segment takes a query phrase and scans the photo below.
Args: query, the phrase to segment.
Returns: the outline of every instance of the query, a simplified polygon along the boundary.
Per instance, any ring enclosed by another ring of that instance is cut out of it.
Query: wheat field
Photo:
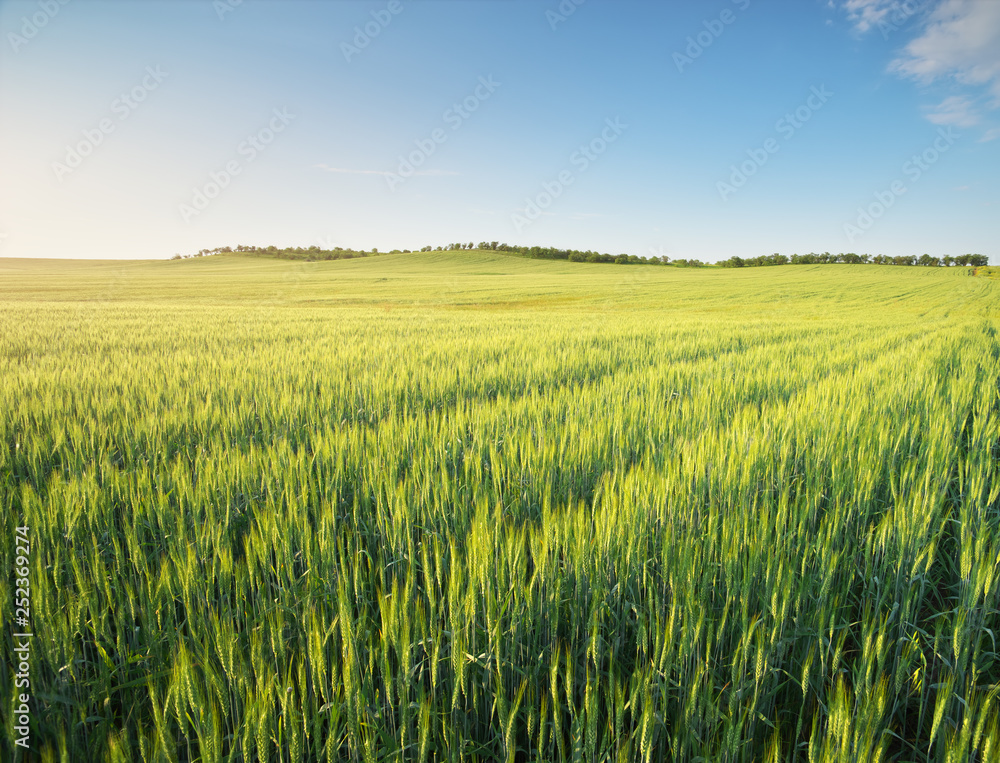
[[[1000,338],[1000,283],[964,271],[843,265],[701,270],[546,262],[472,252],[393,255],[354,261],[303,264],[230,255],[177,262],[0,262],[0,491],[4,569],[12,568],[15,526],[31,528],[33,754],[44,761],[994,761],[1000,759]],[[3,759],[13,754],[12,639],[6,628]],[[13,579],[4,575],[0,607],[5,625],[13,620]]]

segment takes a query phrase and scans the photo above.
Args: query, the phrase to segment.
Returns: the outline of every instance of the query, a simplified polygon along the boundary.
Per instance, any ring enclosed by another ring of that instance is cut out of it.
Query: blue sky
[[[235,244],[401,249],[485,240],[713,260],[778,252],[983,253],[1000,264],[1000,1],[984,0],[722,0],[677,3],[583,0],[212,1],[3,0],[0,17],[0,256],[154,258]]]

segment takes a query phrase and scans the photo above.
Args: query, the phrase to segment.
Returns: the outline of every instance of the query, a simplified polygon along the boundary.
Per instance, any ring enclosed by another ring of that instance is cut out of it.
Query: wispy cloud
[[[390,171],[344,168],[332,167],[325,164],[317,164],[315,167],[324,171],[333,173],[386,176],[390,176],[397,174]],[[431,176],[456,176],[461,174],[457,172],[437,169],[430,169],[432,170],[413,171],[412,175]]]
[[[928,109],[926,119],[934,124],[941,125],[950,125],[958,127],[970,127],[980,123],[980,117],[972,100],[963,96],[952,96],[945,99],[938,105]]]
[[[857,32],[864,33],[886,20],[899,4],[898,0],[846,0],[843,8],[847,11],[849,20],[853,23]]]
[[[858,33],[865,33],[873,27],[899,29],[899,21],[916,17],[916,35],[889,64],[889,71],[922,84],[949,83],[958,92],[925,109],[925,118],[933,124],[966,128],[981,124],[984,120],[984,112],[1000,108],[1000,0],[856,0],[844,0],[841,4]],[[987,129],[981,141],[999,138],[997,129]]]
[[[317,164],[315,167],[324,171],[329,172],[347,174],[375,175],[384,176],[393,174],[387,171],[341,168],[331,167],[325,164]]]

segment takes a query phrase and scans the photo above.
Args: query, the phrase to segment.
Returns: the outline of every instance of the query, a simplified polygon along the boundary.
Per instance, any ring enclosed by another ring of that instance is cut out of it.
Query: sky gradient
[[[704,260],[824,251],[898,255],[983,253],[1000,265],[1000,3],[995,0],[720,0],[678,3],[596,0],[388,0],[384,2],[187,0],[137,2],[86,0],[2,0],[0,12],[0,257],[162,258],[236,244],[395,249],[484,240]]]

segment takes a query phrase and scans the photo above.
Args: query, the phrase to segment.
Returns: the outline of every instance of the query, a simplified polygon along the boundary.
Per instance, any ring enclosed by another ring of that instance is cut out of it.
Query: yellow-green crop
[[[0,262],[0,467],[4,755],[12,751],[13,528],[28,525],[32,538],[33,742],[42,760],[93,761],[576,761],[989,761],[1000,757],[1000,473],[1000,283],[954,271],[868,266],[796,266],[724,271],[557,263],[465,252],[309,264],[225,256],[165,263]]]

